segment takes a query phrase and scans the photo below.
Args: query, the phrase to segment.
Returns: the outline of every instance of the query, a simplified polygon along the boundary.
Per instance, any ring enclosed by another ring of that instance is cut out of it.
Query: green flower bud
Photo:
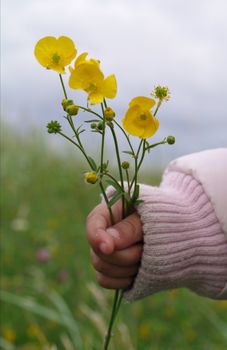
[[[168,136],[166,140],[168,144],[172,145],[173,144],[175,143],[175,137],[170,135],[171,136]]]
[[[97,128],[97,124],[95,123],[91,123],[90,125],[91,129],[96,129]]]
[[[104,115],[106,120],[108,121],[112,121],[114,119],[115,115],[115,113],[112,108],[108,107],[104,110]]]
[[[63,109],[66,111],[67,106],[72,105],[74,104],[73,100],[65,99],[63,99],[61,104],[62,104]]]
[[[101,120],[98,124],[98,126],[97,126],[99,130],[103,130],[103,122]]]
[[[55,133],[55,134],[61,131],[61,126],[59,122],[57,121],[52,121],[47,124],[47,129],[48,133]]]
[[[98,177],[96,173],[94,172],[86,172],[84,178],[86,183],[93,184],[94,184],[98,181]]]
[[[69,115],[73,116],[78,114],[78,111],[79,109],[76,105],[72,104],[70,105],[68,105],[65,110]]]
[[[125,161],[123,161],[121,165],[123,169],[127,170],[130,166],[129,162]]]

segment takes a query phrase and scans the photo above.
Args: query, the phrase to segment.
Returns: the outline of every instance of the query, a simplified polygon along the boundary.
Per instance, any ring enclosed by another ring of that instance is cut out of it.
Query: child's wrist
[[[216,298],[224,287],[227,277],[227,243],[211,204],[202,187],[193,177],[180,173],[170,173],[160,188],[141,186],[141,195],[144,202],[138,208],[138,213],[140,214],[143,225],[144,235],[144,246],[141,267],[131,290],[125,293],[126,299],[131,300],[135,300],[162,290],[180,287],[187,287],[201,294],[212,298]]]

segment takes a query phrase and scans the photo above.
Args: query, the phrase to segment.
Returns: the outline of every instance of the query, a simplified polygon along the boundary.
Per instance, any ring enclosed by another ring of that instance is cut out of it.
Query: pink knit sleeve
[[[142,221],[144,234],[144,247],[140,269],[131,288],[125,292],[125,298],[129,301],[133,301],[163,290],[182,287],[186,287],[201,295],[212,298],[227,299],[227,240],[222,229],[211,204],[201,184],[190,175],[174,171],[167,174],[160,187],[141,185],[141,198],[145,201],[137,208]]]

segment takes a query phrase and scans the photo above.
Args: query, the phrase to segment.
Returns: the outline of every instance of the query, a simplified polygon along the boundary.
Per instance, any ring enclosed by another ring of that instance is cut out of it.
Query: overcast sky
[[[111,104],[122,117],[131,98],[140,95],[148,96],[155,84],[169,85],[172,98],[163,108],[159,115],[161,126],[159,138],[168,134],[175,134],[179,142],[174,148],[176,154],[212,147],[227,145],[227,75],[226,71],[227,53],[227,0],[192,0],[188,1],[178,0],[60,0],[2,0],[2,75],[2,118],[23,127],[32,123],[44,130],[46,122],[50,119],[61,118],[62,114],[58,105],[62,95],[57,74],[42,68],[36,61],[33,55],[34,45],[42,37],[48,35],[58,36],[67,35],[73,39],[79,52],[88,51],[91,57],[100,58],[102,69],[106,75],[115,73],[118,84],[118,94]],[[71,90],[72,97],[86,95]]]

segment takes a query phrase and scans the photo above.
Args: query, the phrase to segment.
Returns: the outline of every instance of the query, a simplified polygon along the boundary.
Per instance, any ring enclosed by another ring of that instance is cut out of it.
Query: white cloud
[[[3,112],[12,120],[19,120],[24,110],[33,120],[46,121],[50,114],[59,113],[56,103],[61,95],[55,73],[43,71],[33,57],[33,48],[36,41],[44,35],[68,35],[74,39],[79,51],[88,50],[92,56],[101,59],[103,70],[108,74],[114,72],[118,79],[119,93],[114,105],[122,114],[130,98],[138,94],[148,94],[156,83],[166,84],[170,86],[172,93],[172,100],[163,110],[164,119],[172,120],[177,129],[179,125],[187,143],[190,136],[184,129],[197,128],[198,141],[205,136],[209,127],[218,142],[224,140],[223,127],[226,123],[226,87],[227,79],[225,66],[227,59],[226,37],[227,25],[225,17],[227,6],[226,0],[192,0],[187,2],[180,0],[153,1],[119,0],[41,0],[2,0],[3,29],[2,34],[3,55],[2,53]]]

